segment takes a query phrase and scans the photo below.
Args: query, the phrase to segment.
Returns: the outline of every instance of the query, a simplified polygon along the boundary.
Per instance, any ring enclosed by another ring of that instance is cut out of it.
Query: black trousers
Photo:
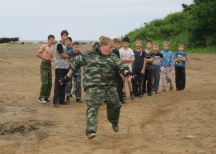
[[[152,89],[153,77],[153,69],[146,69],[145,71],[145,75],[143,77],[143,88],[142,86],[143,90],[142,88],[144,94],[146,92],[148,93],[152,93]],[[147,92],[146,90],[146,80],[147,81]]]
[[[184,90],[185,89],[186,79],[185,67],[175,67],[175,75],[176,89],[179,90]]]
[[[133,74],[136,76],[132,79],[132,83],[133,91],[134,95],[136,96],[142,93],[142,88],[143,76],[145,75],[140,73],[142,69],[143,68],[133,68]]]
[[[119,98],[119,99],[123,104],[123,90],[122,92],[123,86],[123,81],[120,75],[121,74],[117,74],[116,72],[115,77],[117,85],[117,90]]]
[[[64,103],[65,97],[65,92],[66,84],[61,85],[59,81],[60,79],[61,78],[67,75],[67,74],[69,70],[70,69],[56,69],[55,72],[55,80],[54,91],[54,95],[53,102],[54,104],[58,103],[62,104],[60,103]]]

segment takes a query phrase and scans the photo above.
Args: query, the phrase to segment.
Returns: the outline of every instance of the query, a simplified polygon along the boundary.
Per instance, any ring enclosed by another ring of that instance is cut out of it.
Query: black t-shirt
[[[155,56],[153,60],[153,65],[160,65],[160,61],[162,57],[163,59],[163,55],[159,52],[158,52],[154,54],[156,55]]]
[[[141,52],[137,52],[136,50],[132,51],[134,52],[135,61],[134,62],[134,67],[139,68],[143,68],[144,58],[146,58],[146,53],[143,49]]]
[[[113,49],[112,52],[117,55],[117,56],[120,60],[120,55],[119,50],[115,49]]]

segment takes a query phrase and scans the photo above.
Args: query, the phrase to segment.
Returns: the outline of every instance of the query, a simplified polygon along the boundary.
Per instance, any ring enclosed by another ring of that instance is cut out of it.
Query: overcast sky
[[[60,40],[60,32],[65,29],[68,30],[70,36],[75,40],[97,40],[102,35],[108,36],[112,38],[121,36],[136,28],[139,28],[144,22],[148,22],[155,19],[163,18],[168,14],[177,12],[182,10],[181,3],[190,4],[194,1],[192,0],[0,0],[0,37],[20,37],[20,40],[45,40],[49,34],[55,35],[56,39]]]

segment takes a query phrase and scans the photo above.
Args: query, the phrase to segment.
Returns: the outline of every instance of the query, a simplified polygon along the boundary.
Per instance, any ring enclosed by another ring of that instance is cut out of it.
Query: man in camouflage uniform
[[[107,117],[109,121],[112,125],[113,130],[117,133],[119,129],[118,122],[119,122],[120,110],[122,104],[119,99],[117,92],[116,84],[115,79],[115,70],[125,75],[125,76],[129,76],[133,73],[130,72],[128,67],[123,66],[121,62],[116,55],[112,53],[113,42],[109,37],[105,37],[100,40],[99,47],[100,45],[100,50],[89,52],[86,54],[77,57],[72,60],[70,64],[70,70],[66,77],[60,79],[60,83],[64,83],[67,82],[72,73],[78,69],[82,66],[84,66],[83,79],[84,89],[86,93],[86,101],[87,105],[86,118],[87,123],[86,128],[86,135],[88,139],[92,139],[92,138],[96,137],[97,126],[98,112],[99,107],[105,102],[107,103]]]

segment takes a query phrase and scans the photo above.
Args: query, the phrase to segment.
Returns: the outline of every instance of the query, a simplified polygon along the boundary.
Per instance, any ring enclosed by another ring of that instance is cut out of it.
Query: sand
[[[104,153],[123,154],[156,154],[160,153],[167,154],[183,154],[188,153],[192,154],[199,153],[216,153],[216,133],[215,129],[216,121],[216,82],[215,78],[216,74],[216,54],[189,54],[189,59],[186,70],[187,76],[186,89],[180,92],[174,91],[162,92],[160,87],[159,93],[150,97],[146,96],[133,100],[127,99],[127,103],[122,106],[119,126],[121,130],[117,133],[113,132],[111,126],[106,117],[106,104],[102,105],[99,111],[97,138],[88,141],[85,135],[85,114],[86,110],[85,97],[85,92],[82,93],[83,103],[76,103],[74,97],[69,105],[61,106],[58,108],[54,108],[52,103],[42,104],[38,102],[38,98],[40,87],[40,80],[39,69],[40,61],[34,54],[40,45],[14,45],[10,46],[0,45],[0,154],[21,154],[25,153],[32,154],[69,154],[90,153],[99,154]],[[80,47],[83,51],[91,47],[89,45]],[[54,66],[53,68],[53,82],[54,80]],[[52,89],[51,98],[53,97],[53,87]],[[174,80],[174,70],[172,74]]]

